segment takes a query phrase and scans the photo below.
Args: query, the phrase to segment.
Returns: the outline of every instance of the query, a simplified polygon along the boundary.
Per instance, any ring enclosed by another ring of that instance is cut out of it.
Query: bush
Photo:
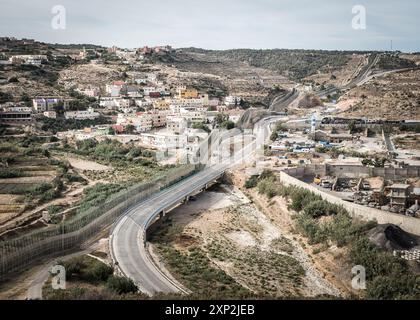
[[[19,81],[17,77],[12,77],[10,78],[9,78],[8,82],[11,83],[18,83]]]
[[[274,179],[270,178],[268,178],[261,180],[257,185],[258,191],[259,193],[264,194],[269,198],[272,198],[278,194],[278,189]]]
[[[95,283],[107,281],[113,272],[113,268],[99,261],[94,258],[87,256],[78,256],[67,261],[60,263],[65,267],[66,271],[66,276],[69,281],[76,280],[82,280],[91,283]]]
[[[292,200],[291,208],[296,211],[301,211],[304,207],[310,203],[318,200],[322,200],[321,196],[317,195],[314,193],[301,188],[296,188],[294,192],[290,195]]]
[[[204,132],[210,133],[211,130],[209,128],[205,123],[194,123],[192,126],[193,129],[200,129],[206,131]]]
[[[246,180],[244,187],[245,185],[245,188],[250,189],[256,187],[258,183],[258,178],[255,176],[250,177],[248,180]]]
[[[22,177],[23,175],[22,171],[18,169],[4,168],[0,168],[0,178],[4,179],[5,178],[11,178]]]
[[[79,211],[84,211],[97,206],[100,204],[104,203],[107,198],[113,194],[117,193],[124,188],[122,185],[116,184],[105,184],[99,183],[91,187],[86,188],[84,191],[85,196],[81,202]]]
[[[84,270],[84,273],[82,277],[83,279],[89,282],[94,282],[92,283],[103,281],[107,281],[109,277],[113,274],[113,268],[99,261],[94,261],[97,263],[93,263]]]
[[[57,205],[51,205],[47,207],[48,212],[51,216],[52,215],[56,214],[60,212],[61,209],[62,211],[62,207]]]
[[[346,210],[343,208],[337,205],[329,203],[328,201],[322,200],[316,200],[305,205],[303,209],[304,213],[305,213],[315,218],[317,218],[323,216],[335,215]]]
[[[318,224],[317,221],[310,216],[304,213],[298,215],[296,222],[297,227],[299,231],[309,239],[309,243],[313,244],[323,242],[327,240],[326,235],[323,233]]]
[[[134,293],[138,291],[137,287],[131,279],[123,277],[116,276],[112,276],[108,278],[107,284],[107,288],[112,291],[118,294]]]
[[[386,300],[405,299],[416,300],[420,299],[420,277],[418,276],[402,274],[395,274],[397,275],[385,276],[379,276],[374,279],[368,283],[366,292],[367,298],[376,300],[381,299]]]
[[[366,273],[367,279],[371,280],[379,276],[389,276],[393,274],[404,274],[407,270],[407,266],[404,260],[395,257],[390,253],[379,249],[369,241],[366,237],[362,237],[353,244],[350,251],[350,257],[353,263],[357,265],[363,265],[366,269]]]
[[[274,131],[270,136],[270,140],[273,142],[277,140],[278,138],[278,133]]]

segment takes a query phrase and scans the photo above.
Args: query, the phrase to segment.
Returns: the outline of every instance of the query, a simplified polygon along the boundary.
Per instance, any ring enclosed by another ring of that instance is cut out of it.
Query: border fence
[[[173,168],[148,182],[137,184],[122,190],[108,198],[103,204],[78,213],[67,221],[60,224],[51,226],[37,230],[17,238],[0,242],[0,281],[4,280],[5,276],[10,273],[23,270],[35,262],[43,258],[57,256],[63,253],[78,249],[88,240],[105,228],[111,225],[128,209],[135,204],[146,199],[151,195],[169,186],[174,184],[198,171],[200,167],[192,165],[186,165],[179,168]]]

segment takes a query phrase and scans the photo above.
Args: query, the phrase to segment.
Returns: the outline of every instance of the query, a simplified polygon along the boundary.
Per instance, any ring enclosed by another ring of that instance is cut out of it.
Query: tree
[[[278,134],[275,130],[270,136],[270,140],[274,142],[275,141],[278,139]]]
[[[215,122],[216,124],[221,125],[221,124],[229,119],[229,116],[227,114],[219,113],[218,113],[215,118]]]
[[[200,129],[205,131],[209,133],[210,131],[210,129],[203,123],[194,123],[192,126],[193,129]]]
[[[228,130],[233,129],[235,126],[234,122],[233,122],[229,120],[225,121],[221,124],[221,127],[226,128]]]
[[[355,131],[355,122],[356,121],[352,120],[348,123],[348,128],[351,134],[352,133]]]

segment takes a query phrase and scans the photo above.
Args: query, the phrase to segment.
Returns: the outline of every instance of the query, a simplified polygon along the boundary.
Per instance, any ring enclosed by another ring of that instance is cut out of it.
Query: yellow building
[[[184,88],[182,88],[178,90],[178,92],[179,98],[184,99],[194,99],[198,98],[199,94],[197,90],[196,89],[188,88],[190,89]]]
[[[157,100],[153,102],[153,105],[155,109],[164,110],[168,110],[169,108],[169,102],[165,100]]]

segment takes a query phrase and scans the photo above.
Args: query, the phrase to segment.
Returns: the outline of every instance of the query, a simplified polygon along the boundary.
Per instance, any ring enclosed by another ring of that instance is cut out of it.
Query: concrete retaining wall
[[[385,224],[390,223],[398,226],[407,232],[420,236],[420,219],[402,215],[383,211],[373,208],[368,207],[345,201],[337,197],[316,188],[292,176],[285,172],[280,172],[280,180],[283,184],[297,186],[313,192],[321,196],[325,200],[338,205],[342,205],[349,212],[351,216],[360,218],[367,221],[371,220],[375,220],[380,224]]]
[[[356,178],[356,179],[365,177],[380,176],[387,180],[397,180],[420,177],[420,166],[413,166],[406,168],[376,168],[359,165],[333,165],[329,164],[319,165],[313,164],[295,168],[289,168],[285,170],[289,174],[294,177],[301,179],[305,176],[311,176],[319,173],[322,177],[327,175],[339,177]]]

